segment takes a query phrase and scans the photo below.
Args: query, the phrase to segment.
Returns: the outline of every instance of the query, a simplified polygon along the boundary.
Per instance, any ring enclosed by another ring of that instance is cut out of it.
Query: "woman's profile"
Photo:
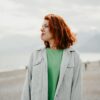
[[[32,55],[31,55],[29,64],[26,75],[26,78],[23,89],[22,96],[21,100],[82,100],[81,89],[81,61],[79,55],[73,47],[72,47],[75,42],[76,42],[76,38],[74,33],[72,33],[69,27],[61,16],[54,14],[49,14],[45,16],[44,19],[41,29],[41,39],[43,40],[44,44],[44,46],[37,49],[33,50]]]

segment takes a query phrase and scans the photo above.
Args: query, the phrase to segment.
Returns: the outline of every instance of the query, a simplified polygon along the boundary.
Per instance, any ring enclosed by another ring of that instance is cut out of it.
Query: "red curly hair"
[[[68,26],[65,22],[63,18],[60,16],[53,14],[49,14],[45,16],[44,19],[49,21],[49,25],[50,31],[53,36],[55,40],[55,42],[57,49],[63,49],[68,48],[73,45],[74,42],[76,42],[76,39],[75,34],[73,34]],[[44,43],[46,47],[50,47],[49,43],[46,41]]]

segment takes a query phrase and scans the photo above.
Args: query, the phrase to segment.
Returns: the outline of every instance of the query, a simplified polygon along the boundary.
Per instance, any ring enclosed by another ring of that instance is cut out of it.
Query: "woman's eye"
[[[42,26],[46,28],[49,26],[47,25]]]
[[[43,27],[48,27],[48,25],[46,25]]]

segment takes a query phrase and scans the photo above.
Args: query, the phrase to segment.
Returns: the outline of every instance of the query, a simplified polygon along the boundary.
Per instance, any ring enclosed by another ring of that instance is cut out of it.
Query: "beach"
[[[95,61],[97,62],[90,62],[89,64],[89,61],[86,69],[83,74],[83,100],[100,100],[100,61]]]
[[[2,72],[0,72],[0,100],[21,100],[21,95],[22,91],[25,78],[26,70],[24,69],[19,69],[21,70],[17,70]],[[83,78],[82,76],[83,80],[83,100],[99,100],[100,98],[100,66],[98,62],[93,62],[95,63],[88,63],[87,67],[86,68],[83,73]]]
[[[22,100],[20,99],[21,95],[22,89],[24,83],[25,77],[25,72],[27,71],[23,70],[17,70],[13,71],[10,71],[6,72],[8,71],[4,72],[0,72],[0,100]]]

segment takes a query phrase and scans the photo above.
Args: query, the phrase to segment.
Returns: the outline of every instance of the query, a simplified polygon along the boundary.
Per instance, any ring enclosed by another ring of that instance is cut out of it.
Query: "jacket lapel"
[[[60,73],[58,82],[55,95],[56,95],[62,82],[65,72],[66,68],[68,65],[71,58],[70,51],[70,49],[64,49],[62,59],[60,70]]]
[[[43,95],[41,99],[42,100],[48,100],[48,73],[47,60],[47,58],[45,46],[42,51],[43,63],[43,67],[42,65],[43,69],[42,67],[43,77],[42,75],[43,79],[42,77],[43,81],[42,80],[43,83],[43,87],[42,88],[43,90],[42,91]]]

